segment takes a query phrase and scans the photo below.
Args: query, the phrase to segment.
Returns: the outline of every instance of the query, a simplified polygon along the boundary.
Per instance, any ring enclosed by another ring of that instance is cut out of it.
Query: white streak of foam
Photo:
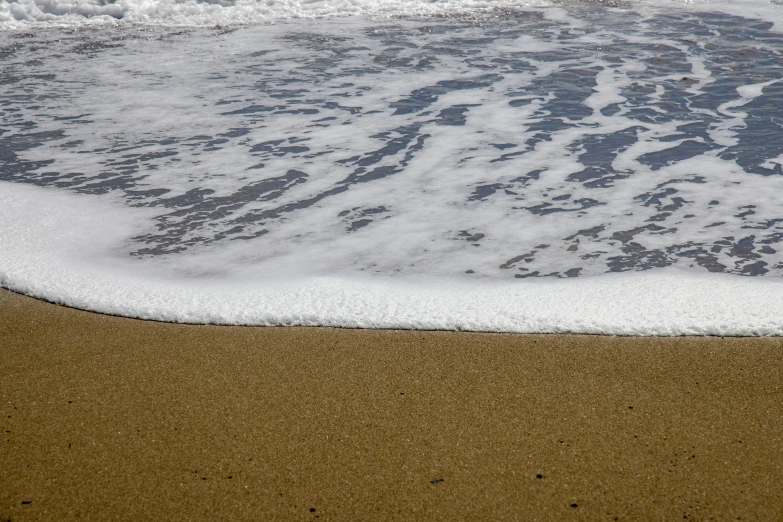
[[[74,307],[139,318],[196,323],[279,325],[316,325],[354,327],[434,329],[517,332],[569,332],[644,335],[783,335],[783,281],[718,274],[708,275],[673,269],[562,280],[542,280],[507,283],[478,283],[455,279],[369,278],[341,276],[317,277],[301,272],[274,279],[255,273],[186,276],[169,272],[162,265],[123,258],[126,241],[148,224],[153,211],[127,208],[112,199],[62,193],[52,190],[0,182],[0,283],[7,288]]]
[[[782,79],[780,78],[758,83],[739,86],[735,89],[739,95],[737,99],[724,103],[717,107],[717,111],[722,114],[731,118],[729,119],[723,119],[717,123],[712,125],[708,132],[711,138],[717,143],[724,146],[733,146],[739,142],[734,129],[741,128],[746,126],[745,119],[748,116],[746,112],[733,110],[733,109],[744,106],[763,94],[763,88],[778,82]]]
[[[763,88],[778,82],[782,80],[780,78],[772,80],[759,83],[745,85],[737,87],[736,90],[743,99],[743,104],[747,103],[753,99],[763,95]]]

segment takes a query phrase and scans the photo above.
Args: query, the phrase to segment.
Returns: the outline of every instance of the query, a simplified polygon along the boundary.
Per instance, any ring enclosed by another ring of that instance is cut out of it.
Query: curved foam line
[[[783,281],[721,274],[701,274],[673,268],[660,270],[571,279],[503,282],[474,282],[433,278],[315,277],[299,273],[275,280],[252,272],[213,276],[183,276],[158,265],[121,259],[115,254],[133,231],[148,217],[149,210],[129,209],[106,200],[2,182],[0,186],[0,278],[2,286],[57,303],[100,312],[148,319],[192,323],[267,325],[315,325],[372,328],[438,329],[507,332],[564,332],[631,335],[783,335]]]

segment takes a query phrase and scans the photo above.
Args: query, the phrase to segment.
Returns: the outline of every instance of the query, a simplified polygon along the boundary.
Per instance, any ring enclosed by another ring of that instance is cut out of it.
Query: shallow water
[[[545,277],[568,278],[669,267],[766,277],[783,275],[783,209],[776,194],[783,193],[783,38],[772,22],[780,7],[772,5],[766,20],[723,12],[647,4],[616,7],[593,3],[569,3],[545,8],[457,10],[443,17],[336,17],[245,26],[177,27],[125,23],[60,27],[30,25],[0,32],[2,134],[0,138],[0,180],[52,189],[34,198],[45,213],[48,194],[80,194],[78,209],[87,224],[115,211],[130,225],[104,230],[92,256],[120,263],[125,278],[152,273],[198,281],[241,280],[248,272],[267,280],[370,275],[410,279],[425,287],[436,277],[471,283]],[[6,286],[32,284],[5,270]]]

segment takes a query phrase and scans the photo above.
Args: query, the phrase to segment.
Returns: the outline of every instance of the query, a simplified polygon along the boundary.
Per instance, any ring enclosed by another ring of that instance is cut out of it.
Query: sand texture
[[[592,336],[475,334],[440,332],[190,326],[124,319],[65,308],[0,290],[0,520],[452,520],[456,519],[565,520],[783,520],[783,394],[783,340],[779,338],[639,338]]]

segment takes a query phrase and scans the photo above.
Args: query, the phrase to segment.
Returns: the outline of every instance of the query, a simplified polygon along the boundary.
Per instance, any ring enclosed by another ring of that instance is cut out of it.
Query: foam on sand
[[[783,281],[670,269],[569,279],[475,283],[442,278],[340,277],[312,277],[292,272],[282,277],[237,270],[219,275],[173,273],[165,267],[146,260],[122,260],[115,256],[138,224],[147,221],[149,210],[124,208],[93,198],[4,182],[0,186],[0,283],[7,288],[79,308],[147,319],[199,323],[264,325],[318,325],[375,328],[452,329],[457,330],[520,332],[568,332],[646,335],[778,335],[783,333]]]

